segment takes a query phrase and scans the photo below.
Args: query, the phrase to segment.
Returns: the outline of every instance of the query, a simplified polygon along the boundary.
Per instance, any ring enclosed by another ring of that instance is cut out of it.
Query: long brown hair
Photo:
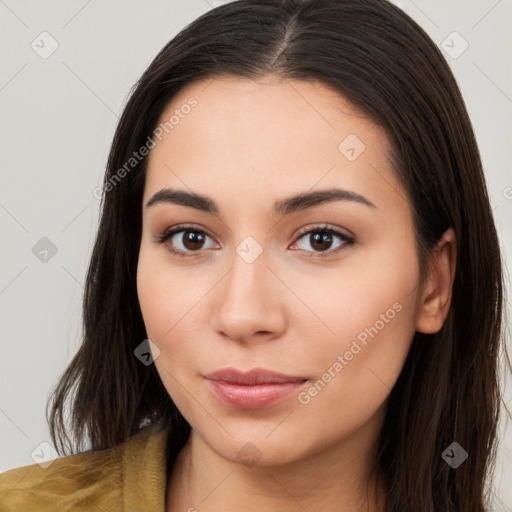
[[[127,440],[148,424],[166,424],[176,449],[184,445],[191,428],[174,404],[153,365],[145,366],[134,355],[134,349],[147,338],[136,291],[136,270],[142,230],[141,207],[147,160],[143,158],[119,179],[121,169],[152,134],[165,107],[180,90],[192,82],[222,74],[254,79],[270,74],[289,79],[317,81],[333,87],[385,130],[391,141],[393,167],[412,204],[418,249],[423,277],[428,269],[431,250],[446,229],[453,226],[457,239],[457,265],[450,311],[442,329],[434,335],[416,333],[402,372],[389,397],[389,403],[379,442],[378,462],[385,471],[388,487],[387,511],[444,512],[483,512],[487,505],[486,480],[491,473],[495,455],[500,404],[499,360],[502,337],[503,282],[500,249],[479,153],[466,107],[451,70],[436,45],[414,21],[386,0],[239,0],[211,10],[187,26],[161,50],[136,84],[122,114],[112,144],[105,175],[99,227],[87,274],[83,304],[84,335],[80,348],[59,381],[48,404],[47,415],[53,441],[61,454],[88,449],[106,449]],[[470,458],[455,470],[443,460],[442,453],[454,440],[468,452]],[[69,427],[64,420],[65,405],[70,401]]]

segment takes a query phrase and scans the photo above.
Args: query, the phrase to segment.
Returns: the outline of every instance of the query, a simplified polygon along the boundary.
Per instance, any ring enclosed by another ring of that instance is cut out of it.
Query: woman
[[[503,293],[500,251],[478,150],[466,108],[452,73],[434,43],[416,23],[386,0],[241,0],[211,10],[184,29],[163,48],[140,79],[122,115],[112,145],[103,188],[101,220],[85,286],[83,343],[55,390],[48,419],[54,443],[65,456],[44,468],[37,465],[11,470],[0,477],[3,510],[152,510],[156,511],[277,510],[461,512],[490,510],[486,488],[492,467],[500,402],[498,379]],[[66,401],[70,401],[70,426],[64,423]]]

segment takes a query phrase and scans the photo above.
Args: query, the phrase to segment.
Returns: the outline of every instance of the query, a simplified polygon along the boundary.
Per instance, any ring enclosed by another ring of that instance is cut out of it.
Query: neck
[[[193,429],[187,443],[178,456],[170,477],[167,489],[166,512],[229,512],[243,510],[249,512],[273,511],[290,512],[309,510],[321,510],[325,512],[379,512],[384,511],[386,493],[385,478],[381,470],[372,476],[370,470],[375,459],[375,450],[378,431],[371,421],[366,428],[362,427],[356,432],[336,445],[332,445],[298,460],[279,465],[258,465],[250,466],[219,456]]]

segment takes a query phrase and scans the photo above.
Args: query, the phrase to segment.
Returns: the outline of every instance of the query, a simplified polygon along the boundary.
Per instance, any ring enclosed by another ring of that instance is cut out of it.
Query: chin
[[[234,463],[242,464],[248,467],[267,467],[283,465],[294,462],[300,459],[305,455],[303,443],[295,437],[290,435],[280,436],[276,436],[272,441],[268,435],[269,429],[259,435],[249,435],[243,436],[239,435],[234,439],[226,435],[222,441],[216,440],[205,440],[212,450],[219,456]]]

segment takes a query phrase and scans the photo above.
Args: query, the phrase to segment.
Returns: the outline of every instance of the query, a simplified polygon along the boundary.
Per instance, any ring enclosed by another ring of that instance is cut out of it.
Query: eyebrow
[[[350,201],[365,205],[371,208],[378,209],[373,203],[363,196],[355,192],[337,188],[327,189],[301,193],[275,202],[272,210],[272,214],[278,216],[283,216],[324,204],[339,201]],[[213,215],[219,217],[221,213],[215,202],[210,198],[201,194],[168,188],[164,188],[154,194],[146,204],[146,209],[161,203],[170,203],[190,207]]]

